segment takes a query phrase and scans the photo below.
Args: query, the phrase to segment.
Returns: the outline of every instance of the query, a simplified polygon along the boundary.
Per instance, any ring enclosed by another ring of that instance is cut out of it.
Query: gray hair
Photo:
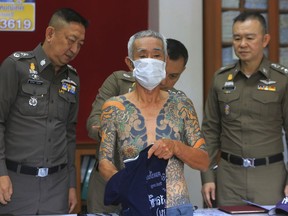
[[[150,30],[146,30],[138,32],[137,33],[130,37],[129,41],[128,42],[128,57],[131,59],[133,59],[133,46],[136,39],[138,39],[146,37],[151,37],[159,39],[162,41],[164,51],[164,55],[167,56],[167,43],[165,37],[161,34],[157,32]]]

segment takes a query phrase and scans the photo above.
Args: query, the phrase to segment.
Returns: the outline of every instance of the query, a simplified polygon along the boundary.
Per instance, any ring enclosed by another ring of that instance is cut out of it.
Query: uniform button
[[[49,137],[48,142],[51,142],[51,138],[50,139]]]
[[[54,102],[54,100],[51,100],[52,105]]]

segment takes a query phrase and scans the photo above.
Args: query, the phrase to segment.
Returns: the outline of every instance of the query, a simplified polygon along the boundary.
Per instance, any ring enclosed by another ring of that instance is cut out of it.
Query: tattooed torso
[[[138,108],[124,96],[109,98],[111,106],[106,107],[102,114],[101,129],[102,127],[102,138],[100,152],[100,159],[107,159],[113,162],[114,154],[119,154],[121,164],[116,167],[124,168],[124,164],[123,161],[130,158],[136,157],[142,149],[149,145],[147,135],[147,129],[145,123],[145,119]],[[164,104],[157,117],[156,124],[156,136],[155,140],[166,138],[174,140],[178,140],[188,145],[192,146],[202,137],[194,107],[190,99],[184,95],[171,92],[170,91],[168,100]],[[184,165],[182,161],[175,157],[172,157],[169,161],[166,169],[167,207],[190,203],[188,191],[184,175]]]

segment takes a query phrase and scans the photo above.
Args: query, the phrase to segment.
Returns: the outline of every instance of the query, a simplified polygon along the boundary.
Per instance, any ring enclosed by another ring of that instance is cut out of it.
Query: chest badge
[[[39,76],[37,71],[35,69],[35,64],[34,63],[30,63],[29,73],[29,77],[34,80],[39,80]]]
[[[235,86],[233,80],[233,75],[231,74],[229,74],[227,78],[227,81],[225,82],[223,88],[222,86],[222,90],[223,90],[225,94],[228,94],[235,90],[236,87]]]
[[[225,104],[224,107],[224,112],[226,116],[230,114],[230,106],[227,104]]]
[[[35,107],[36,106],[38,102],[36,97],[32,97],[32,95],[29,100],[29,105]]]
[[[76,94],[76,88],[77,84],[72,80],[69,77],[66,79],[61,80],[62,85],[61,86],[61,90],[60,88],[59,93],[61,93],[68,92],[72,94]]]
[[[258,84],[257,89],[263,91],[276,91],[276,87],[275,85],[276,83],[277,82],[269,79],[266,80],[260,80],[260,84]]]

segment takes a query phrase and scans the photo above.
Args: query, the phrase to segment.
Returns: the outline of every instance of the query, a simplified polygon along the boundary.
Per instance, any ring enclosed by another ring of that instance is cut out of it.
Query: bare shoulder
[[[124,105],[123,104],[124,99],[123,96],[116,96],[112,97],[105,101],[102,107],[102,110],[106,110],[104,109],[115,107],[113,108],[123,109]]]

